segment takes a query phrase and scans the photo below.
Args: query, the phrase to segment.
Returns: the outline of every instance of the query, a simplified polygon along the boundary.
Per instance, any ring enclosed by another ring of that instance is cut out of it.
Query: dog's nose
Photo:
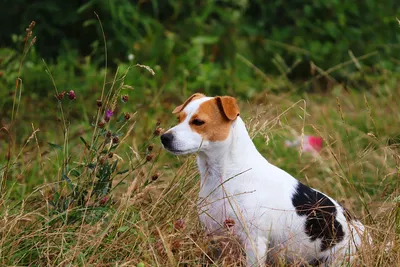
[[[161,135],[161,141],[164,146],[168,146],[173,141],[174,137],[172,133],[170,132],[168,132]]]

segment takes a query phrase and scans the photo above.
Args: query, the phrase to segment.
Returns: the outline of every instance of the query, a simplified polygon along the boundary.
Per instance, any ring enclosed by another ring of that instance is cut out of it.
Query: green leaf
[[[88,168],[93,169],[96,167],[96,164],[92,163],[89,163],[87,166]]]
[[[122,226],[118,228],[117,231],[118,232],[124,232],[128,230],[130,228],[127,226]]]
[[[191,40],[193,44],[204,44],[208,45],[210,44],[214,44],[218,42],[219,38],[218,36],[199,36],[192,38],[192,40]]]
[[[64,174],[62,174],[62,180],[65,180],[67,183],[70,190],[73,191],[74,189],[74,185],[68,176]]]
[[[114,172],[115,171],[117,166],[118,160],[116,160],[113,165],[111,171],[112,172]]]
[[[61,151],[64,149],[59,145],[52,143],[48,142],[48,144],[49,144],[51,148],[60,150]]]
[[[68,176],[64,174],[62,174],[62,180],[64,180],[68,182],[70,184],[72,184],[72,182]]]
[[[89,145],[83,137],[80,137],[81,141],[84,143],[87,148],[91,148],[90,147]]]
[[[78,177],[82,174],[78,171],[76,170],[71,170],[71,172],[70,173],[76,177]]]
[[[118,175],[123,174],[129,171],[129,169],[125,169],[127,170],[124,170],[117,172]]]

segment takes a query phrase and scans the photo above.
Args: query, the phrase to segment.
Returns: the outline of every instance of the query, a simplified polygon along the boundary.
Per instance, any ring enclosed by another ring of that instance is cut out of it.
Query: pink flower
[[[76,96],[74,91],[72,90],[70,90],[67,94],[69,99],[72,100],[76,99]]]
[[[111,110],[107,110],[105,116],[105,121],[107,121],[108,122],[113,114],[113,111]]]
[[[315,150],[319,152],[322,148],[323,144],[323,139],[321,137],[313,136],[309,136],[308,138],[308,142],[311,147]]]
[[[104,205],[108,202],[109,198],[110,197],[104,196],[100,201],[100,205]]]
[[[285,140],[285,145],[289,147],[298,147],[302,145],[302,150],[305,152],[309,152],[314,153],[319,152],[322,150],[323,144],[323,140],[321,137],[317,136],[304,136],[303,143],[301,143],[301,137],[297,137],[294,141]]]

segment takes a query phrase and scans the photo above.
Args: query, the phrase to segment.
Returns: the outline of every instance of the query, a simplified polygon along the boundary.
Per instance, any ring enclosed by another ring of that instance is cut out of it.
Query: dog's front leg
[[[246,258],[246,262],[248,267],[258,267],[265,266],[267,253],[267,245],[268,241],[263,238],[257,237],[248,237],[244,245],[245,246]]]

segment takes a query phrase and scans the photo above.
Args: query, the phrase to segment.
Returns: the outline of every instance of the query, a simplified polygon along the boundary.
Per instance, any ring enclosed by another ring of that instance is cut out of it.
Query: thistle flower
[[[70,90],[67,94],[69,99],[72,100],[76,99],[76,96],[74,91],[72,90]]]
[[[178,250],[180,249],[182,245],[181,240],[177,239],[173,241],[172,240],[171,247],[173,251]]]
[[[108,122],[113,114],[113,111],[111,110],[107,110],[105,116],[105,121]]]
[[[176,220],[173,225],[174,225],[174,229],[177,230],[184,230],[186,227],[185,221],[182,217],[181,219]]]
[[[156,173],[152,175],[151,179],[153,180],[151,181],[155,181],[160,177],[161,173],[160,172],[156,172]]]
[[[148,151],[151,152],[153,150],[154,146],[153,144],[150,144],[147,148]]]
[[[121,101],[124,103],[128,102],[129,98],[129,96],[128,95],[124,95],[121,97]]]
[[[118,144],[119,142],[119,138],[116,136],[114,136],[112,140],[112,141],[114,144]]]
[[[129,113],[125,113],[124,116],[125,121],[128,121],[130,118],[130,114]]]
[[[55,97],[59,100],[60,101],[63,99],[66,92],[64,91],[60,93]]]
[[[98,127],[100,128],[104,128],[105,124],[106,123],[102,120],[98,122]]]
[[[154,136],[159,136],[163,130],[161,127],[158,127],[154,132]]]
[[[228,229],[229,229],[235,226],[235,221],[232,219],[229,218],[224,221],[224,226]]]
[[[108,196],[104,196],[100,201],[100,205],[104,205],[108,202],[109,198]]]
[[[150,161],[154,158],[154,154],[152,152],[150,155],[149,153],[146,157],[146,161],[148,162]]]

